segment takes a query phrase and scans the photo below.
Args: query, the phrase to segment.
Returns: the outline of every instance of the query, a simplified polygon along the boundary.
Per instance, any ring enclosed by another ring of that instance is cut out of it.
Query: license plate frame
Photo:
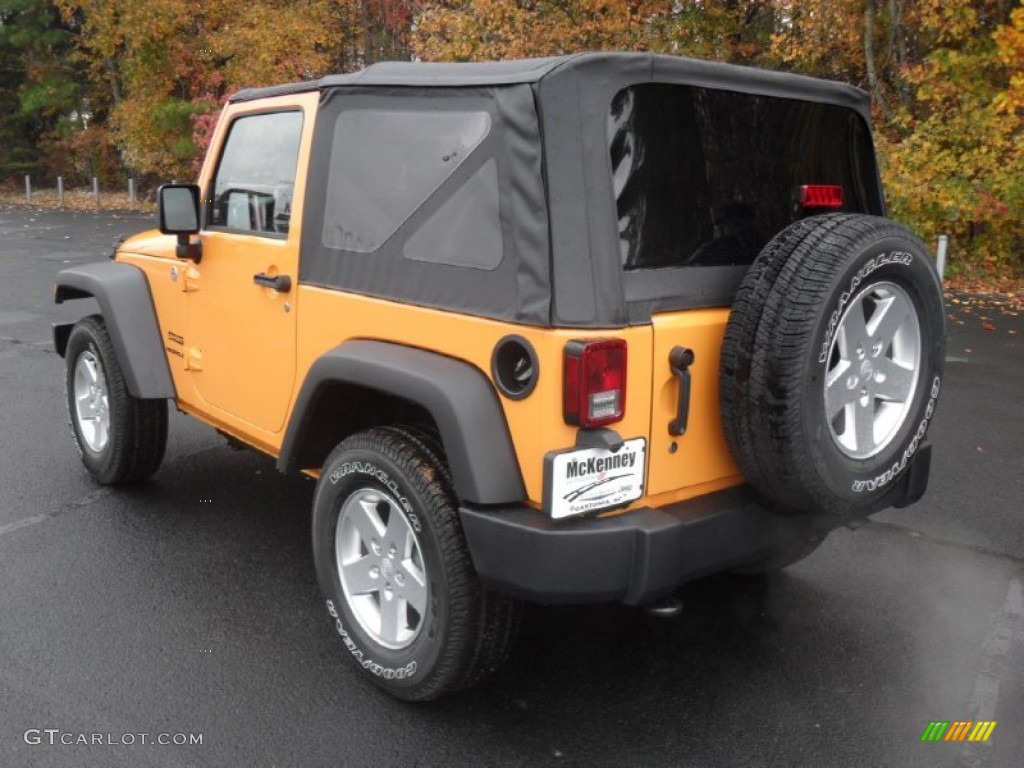
[[[645,489],[647,438],[640,437],[628,440],[616,451],[601,447],[577,448],[550,452],[545,456],[543,512],[554,520],[590,515],[625,506],[642,497]]]

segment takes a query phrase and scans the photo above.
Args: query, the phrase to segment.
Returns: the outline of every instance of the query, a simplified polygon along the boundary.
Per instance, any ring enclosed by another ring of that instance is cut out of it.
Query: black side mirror
[[[197,264],[201,259],[201,243],[191,243],[191,236],[200,232],[200,191],[198,185],[173,183],[161,186],[158,191],[159,230],[165,234],[177,235],[178,241],[176,253],[179,258],[193,259]]]

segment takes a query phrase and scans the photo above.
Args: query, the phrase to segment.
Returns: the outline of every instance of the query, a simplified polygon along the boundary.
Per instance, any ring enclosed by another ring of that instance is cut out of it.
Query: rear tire
[[[926,247],[903,227],[883,218],[843,214],[809,218],[791,225],[766,246],[743,280],[731,314],[722,351],[720,387],[724,433],[736,460],[747,481],[778,511],[863,516],[889,505],[903,473],[921,444],[931,422],[940,389],[945,341],[944,313],[941,286]]]
[[[148,478],[159,468],[165,452],[167,437],[167,400],[142,399],[132,396],[129,392],[110,337],[101,316],[89,316],[75,325],[69,336],[66,352],[66,401],[69,424],[83,463],[97,481],[105,485],[121,485],[138,483]]]
[[[367,679],[398,699],[428,700],[469,687],[499,667],[508,655],[520,624],[520,604],[514,599],[486,591],[476,575],[460,524],[450,477],[429,435],[409,429],[377,428],[348,437],[329,455],[317,486],[313,515],[313,545],[316,570],[329,614],[350,656]]]

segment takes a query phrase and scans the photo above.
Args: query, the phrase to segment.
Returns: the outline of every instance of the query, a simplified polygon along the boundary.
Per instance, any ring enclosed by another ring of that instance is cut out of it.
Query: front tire
[[[327,459],[315,495],[313,517],[313,545],[316,570],[329,613],[349,655],[370,681],[399,699],[427,700],[471,686],[504,662],[518,628],[520,608],[516,600],[485,591],[474,570],[461,527],[448,475],[433,445],[408,429],[379,428],[351,436],[340,444]]]
[[[97,481],[105,485],[134,484],[147,479],[159,468],[167,446],[167,400],[139,399],[129,393],[113,344],[101,316],[89,316],[75,325],[69,337],[66,352],[66,401],[69,424],[83,463]]]

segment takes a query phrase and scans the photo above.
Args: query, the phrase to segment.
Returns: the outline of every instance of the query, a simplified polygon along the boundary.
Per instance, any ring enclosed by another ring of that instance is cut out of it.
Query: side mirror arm
[[[201,263],[202,257],[202,244],[201,240],[192,241],[191,236],[186,234],[177,234],[176,254],[177,258],[190,260],[197,264]]]

